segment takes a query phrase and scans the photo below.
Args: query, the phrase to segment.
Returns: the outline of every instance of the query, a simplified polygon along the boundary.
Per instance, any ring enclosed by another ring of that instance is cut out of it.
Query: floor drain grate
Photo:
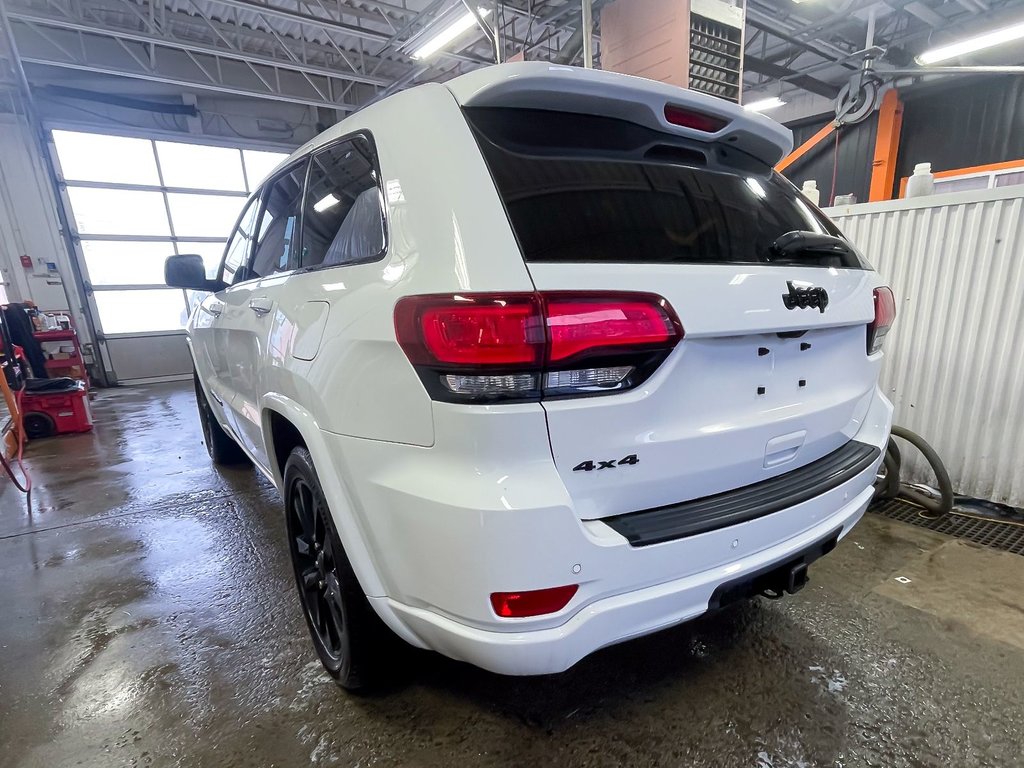
[[[1024,556],[1024,525],[985,518],[956,510],[936,520],[932,520],[921,516],[918,507],[899,500],[891,500],[870,506],[870,511],[888,518],[977,543],[986,546]]]

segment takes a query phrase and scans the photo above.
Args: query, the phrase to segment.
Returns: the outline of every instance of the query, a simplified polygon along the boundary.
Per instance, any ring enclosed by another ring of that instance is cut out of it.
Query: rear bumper
[[[718,587],[785,563],[830,535],[844,536],[861,517],[871,498],[879,458],[854,476],[816,496],[771,514],[679,539],[637,547],[601,520],[581,521],[536,431],[544,429],[543,413],[526,405],[494,410],[485,420],[488,430],[466,429],[454,412],[438,422],[438,444],[429,449],[326,435],[347,487],[354,490],[352,505],[384,589],[368,598],[385,622],[409,642],[498,673],[524,675],[561,672],[594,650],[689,620],[708,610]],[[487,600],[491,592],[544,588],[579,583],[575,597],[558,613],[527,619],[498,618]],[[888,438],[893,406],[877,391],[853,439],[882,450]],[[474,434],[474,461],[447,450],[450,429],[462,453],[466,434]]]
[[[646,588],[616,595],[587,605],[561,625],[546,629],[516,632],[489,631],[472,627],[425,609],[416,608],[385,598],[372,599],[381,613],[392,613],[429,647],[446,655],[497,673],[513,675],[535,675],[561,672],[598,649],[663,629],[697,617],[707,611],[713,594],[720,585],[740,580],[778,563],[783,563],[838,531],[840,539],[859,521],[871,499],[872,489],[868,487],[834,514],[799,535],[742,560],[725,563],[703,572]]]

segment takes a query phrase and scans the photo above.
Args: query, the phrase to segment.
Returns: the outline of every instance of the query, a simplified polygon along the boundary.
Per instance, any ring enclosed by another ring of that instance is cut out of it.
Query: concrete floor
[[[300,765],[423,766],[471,765],[650,766],[1020,766],[1024,740],[1024,558],[972,547],[932,533],[869,515],[835,552],[812,568],[812,584],[798,596],[780,602],[753,601],[669,631],[600,652],[561,676],[530,679],[501,678],[430,654],[421,654],[406,684],[382,694],[358,698],[338,690],[318,668],[293,590],[277,493],[251,471],[215,471],[206,458],[188,385],[169,385],[101,392],[95,401],[96,433],[41,441],[30,446],[37,507],[30,517],[8,481],[0,487],[0,766],[296,766]]]

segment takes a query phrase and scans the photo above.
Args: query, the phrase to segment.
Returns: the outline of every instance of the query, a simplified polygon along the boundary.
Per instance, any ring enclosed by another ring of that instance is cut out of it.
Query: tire
[[[251,463],[241,447],[223,429],[217,421],[209,404],[198,378],[198,374],[194,372],[194,382],[200,422],[206,446],[210,457],[215,465],[228,466],[246,465]]]
[[[23,415],[23,430],[26,436],[30,439],[38,439],[52,436],[56,434],[56,426],[53,420],[49,415],[39,412],[30,412]]]
[[[399,667],[404,644],[383,622],[370,605],[353,571],[338,534],[309,452],[302,446],[293,450],[284,468],[284,497],[289,546],[299,597],[314,646],[324,668],[339,685],[348,690],[366,690],[386,681],[387,672]]]

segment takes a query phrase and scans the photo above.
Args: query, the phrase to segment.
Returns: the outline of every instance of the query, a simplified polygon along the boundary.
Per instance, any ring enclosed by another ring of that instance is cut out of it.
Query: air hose
[[[951,511],[955,498],[948,472],[935,451],[922,437],[903,427],[893,426],[887,447],[882,467],[875,484],[874,501],[900,498],[923,509],[922,516],[935,520]],[[937,489],[933,491],[925,487],[901,482],[902,455],[895,438],[903,439],[919,450],[930,466],[936,479]]]
[[[0,372],[0,391],[3,395],[14,422],[15,434],[17,441],[17,452],[15,458],[25,480],[24,485],[18,480],[9,463],[6,459],[4,447],[0,443],[0,464],[16,488],[26,495],[26,503],[30,514],[31,512],[31,496],[32,486],[31,479],[23,464],[23,453],[25,438],[22,415],[21,398],[24,390],[19,390],[16,397],[11,390],[1,370]]]

